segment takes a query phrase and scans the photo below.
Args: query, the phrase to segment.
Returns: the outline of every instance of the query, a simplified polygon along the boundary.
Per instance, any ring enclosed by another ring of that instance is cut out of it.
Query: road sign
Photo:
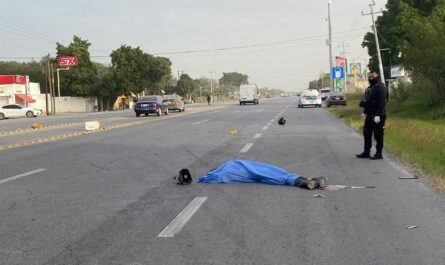
[[[332,79],[343,79],[345,78],[345,74],[344,67],[333,67],[332,70]]]
[[[78,61],[77,57],[73,56],[59,56],[58,59],[58,65],[61,66],[68,67],[72,66],[76,66],[78,65]]]

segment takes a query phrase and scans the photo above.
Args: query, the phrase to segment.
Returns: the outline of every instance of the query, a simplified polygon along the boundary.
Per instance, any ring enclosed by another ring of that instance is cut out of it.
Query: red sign
[[[336,56],[336,66],[338,66],[345,67],[346,65],[346,58],[342,56]]]
[[[25,76],[15,75],[0,75],[0,84],[24,84],[26,83],[26,79]]]
[[[58,59],[58,65],[61,66],[69,67],[72,66],[77,66],[78,64],[78,59],[74,56],[59,56]]]

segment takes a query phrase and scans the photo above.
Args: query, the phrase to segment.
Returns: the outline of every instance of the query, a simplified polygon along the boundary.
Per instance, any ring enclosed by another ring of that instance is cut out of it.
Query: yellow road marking
[[[229,106],[217,106],[215,107],[193,110],[187,112],[183,112],[179,114],[160,117],[157,119],[144,119],[132,122],[123,123],[109,126],[105,128],[93,131],[80,131],[68,133],[36,139],[31,140],[23,142],[11,144],[0,146],[0,151],[22,147],[36,144],[57,141],[57,140],[69,138],[82,135],[86,135],[108,131],[115,129],[133,126],[154,122],[164,120],[171,119],[193,114],[209,111],[226,108]]]

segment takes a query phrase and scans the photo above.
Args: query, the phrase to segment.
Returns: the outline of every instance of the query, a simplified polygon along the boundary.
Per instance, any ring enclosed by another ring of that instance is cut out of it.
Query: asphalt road
[[[148,117],[147,122],[85,135],[0,151],[0,264],[132,264],[411,264],[445,264],[445,199],[423,180],[399,180],[411,174],[386,154],[387,159],[381,161],[359,160],[353,155],[361,151],[362,139],[324,109],[313,108],[297,109],[295,98],[269,100],[258,105],[227,105],[197,113],[171,114],[168,118]],[[302,175],[326,175],[330,184],[376,187],[368,189],[319,190],[310,191],[288,186],[272,186],[261,184],[229,184],[213,185],[194,183],[189,186],[176,185],[173,178],[182,167],[190,169],[195,179],[229,159],[246,159],[270,163]],[[279,126],[276,121],[281,114],[287,119],[286,126]],[[232,129],[238,130],[236,137],[228,134]],[[110,119],[123,113],[108,113]],[[67,123],[66,119],[60,117],[59,123]],[[326,198],[313,198],[319,193]],[[111,122],[125,122],[117,118]]]

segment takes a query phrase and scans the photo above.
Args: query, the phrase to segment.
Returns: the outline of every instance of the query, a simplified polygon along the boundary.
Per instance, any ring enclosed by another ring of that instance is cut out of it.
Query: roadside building
[[[33,83],[29,82],[29,78],[24,76],[18,75],[0,75],[0,105],[13,104],[18,104],[28,106],[36,103],[36,100],[40,94],[40,83]]]

